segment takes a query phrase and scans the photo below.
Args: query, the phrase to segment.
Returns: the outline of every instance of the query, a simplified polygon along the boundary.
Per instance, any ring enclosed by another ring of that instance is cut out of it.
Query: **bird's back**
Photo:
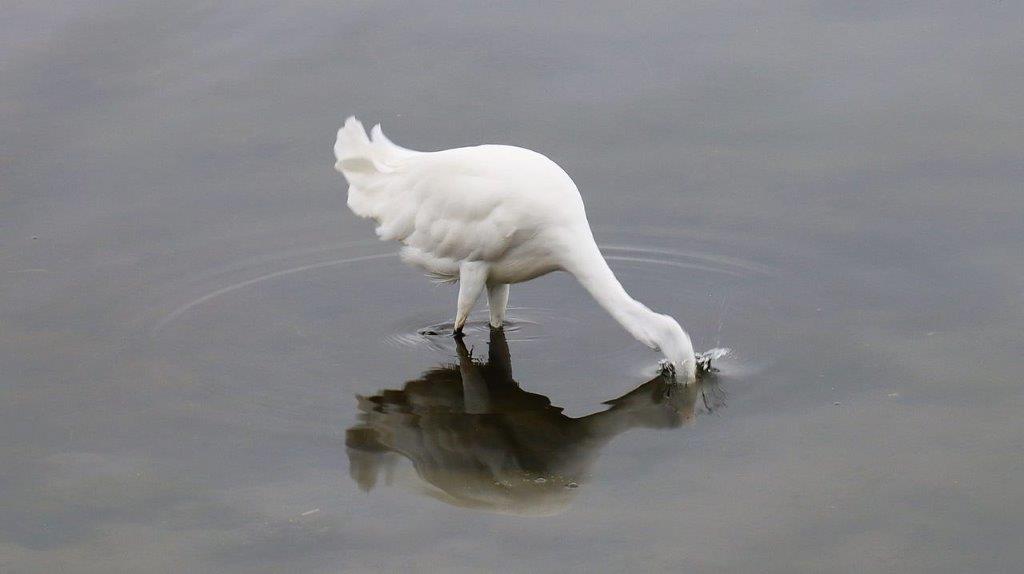
[[[542,154],[514,146],[486,145],[433,152],[415,152],[392,144],[376,126],[370,139],[357,120],[351,117],[340,131],[335,149],[338,160],[336,166],[350,182],[348,205],[355,214],[378,221],[377,234],[383,239],[400,241],[407,246],[403,253],[407,260],[443,278],[449,278],[463,261],[498,262],[510,251],[553,228],[574,226],[587,221],[577,188],[563,169]]]

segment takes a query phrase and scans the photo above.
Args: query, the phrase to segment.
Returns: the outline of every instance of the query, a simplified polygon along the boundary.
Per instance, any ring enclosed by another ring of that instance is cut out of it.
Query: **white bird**
[[[673,317],[655,312],[629,296],[606,263],[594,239],[578,189],[566,172],[546,156],[527,149],[504,145],[483,145],[423,153],[399,147],[387,139],[378,124],[372,129],[370,138],[359,121],[350,116],[338,133],[335,145],[336,168],[349,182],[347,206],[357,215],[377,221],[376,234],[383,240],[397,240],[403,244],[402,259],[442,282],[460,282],[454,328],[458,337],[483,289],[487,289],[491,327],[500,328],[505,318],[510,284],[524,282],[560,269],[573,275],[600,305],[640,342],[664,354],[671,369],[690,383],[696,380],[697,362],[690,337]]]

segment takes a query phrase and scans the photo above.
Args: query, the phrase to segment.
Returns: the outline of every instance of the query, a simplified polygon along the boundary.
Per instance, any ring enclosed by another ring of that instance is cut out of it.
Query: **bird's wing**
[[[393,220],[392,224],[381,226],[388,235],[400,240],[409,247],[429,254],[434,257],[459,261],[494,261],[500,258],[510,246],[520,221],[507,199],[510,194],[507,182],[478,175],[448,171],[441,167],[437,172],[424,177],[420,173],[410,185],[414,191],[409,196],[415,206],[415,211]]]
[[[340,131],[335,149],[338,161],[336,167],[350,182],[348,205],[356,215],[378,221],[377,233],[383,240],[399,240],[407,246],[404,254],[409,261],[429,269],[444,268],[442,275],[450,277],[453,266],[466,261],[496,262],[517,242],[525,241],[549,220],[586,222],[579,194],[568,175],[547,158],[535,152],[509,146],[480,146],[432,152],[417,152],[398,147],[389,141],[377,127],[369,138],[357,120],[350,119]]]
[[[350,183],[348,205],[356,215],[378,221],[376,232],[381,239],[400,241],[423,257],[461,261],[492,261],[500,257],[508,247],[522,217],[509,202],[511,182],[497,174],[481,168],[478,155],[444,152],[392,154],[385,139],[375,140],[354,157],[348,147],[337,164]]]

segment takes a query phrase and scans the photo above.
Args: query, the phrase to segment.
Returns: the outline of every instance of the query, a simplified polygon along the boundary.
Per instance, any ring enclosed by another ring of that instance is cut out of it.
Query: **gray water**
[[[253,572],[1019,572],[1024,562],[1024,394],[1021,383],[1024,316],[1024,9],[1016,2],[728,2],[693,5],[466,4],[310,2],[7,2],[0,28],[0,571],[5,573]],[[596,237],[627,289],[643,303],[681,319],[700,349],[732,348],[699,387],[676,389],[656,377],[658,356],[630,339],[568,276],[555,274],[512,288],[511,323],[504,334],[489,334],[479,309],[462,348],[445,334],[456,294],[406,268],[345,206],[345,182],[331,168],[334,131],[352,113],[383,127],[398,144],[428,150],[490,142],[533,147],[561,163],[581,188]]]

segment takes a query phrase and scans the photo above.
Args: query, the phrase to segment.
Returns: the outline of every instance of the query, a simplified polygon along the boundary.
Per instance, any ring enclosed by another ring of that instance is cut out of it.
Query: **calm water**
[[[714,3],[688,8],[452,4],[432,7],[313,1],[294,3],[12,2],[0,26],[0,572],[496,572],[1019,572],[1024,560],[1024,395],[1020,370],[1024,345],[1024,10],[1015,2],[836,2]],[[582,189],[599,244],[633,296],[682,320],[700,349],[732,347],[717,376],[690,390],[667,387],[655,374],[658,357],[633,341],[564,274],[512,287],[512,322],[503,337],[484,328],[481,308],[462,348],[443,333],[454,309],[455,290],[430,285],[345,208],[345,181],[331,169],[334,131],[350,112],[383,124],[396,143],[425,150],[488,142],[531,146],[561,163]]]

